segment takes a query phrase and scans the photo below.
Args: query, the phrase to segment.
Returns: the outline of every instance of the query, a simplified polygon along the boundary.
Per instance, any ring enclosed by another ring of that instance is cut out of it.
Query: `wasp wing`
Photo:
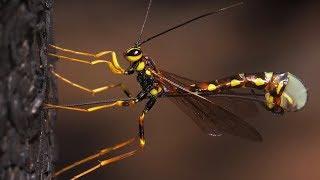
[[[253,117],[257,115],[259,111],[258,105],[263,106],[264,100],[264,99],[260,97],[264,96],[264,94],[254,94],[251,92],[241,93],[231,90],[224,90],[223,93],[213,93],[215,92],[203,94],[199,93],[200,95],[205,97],[216,104],[223,107],[236,114],[242,115],[240,116],[242,117]],[[160,71],[161,75],[162,75],[168,79],[184,87],[189,87],[193,85],[194,84],[198,84],[202,82],[193,80],[187,78],[161,69]],[[167,95],[171,96],[175,96],[175,94],[174,90],[171,90],[171,92],[167,93]],[[182,95],[177,93],[176,96]],[[170,91],[170,87],[169,90]]]
[[[232,135],[237,136],[248,139],[254,141],[262,141],[262,137],[258,131],[249,124],[231,112],[209,100],[208,99],[186,89],[183,83],[178,84],[176,75],[172,77],[170,76],[165,76],[169,73],[164,73],[160,70],[161,74],[153,71],[154,75],[159,78],[160,81],[164,83],[166,87],[171,86],[170,90],[175,89],[174,93],[187,94],[182,96],[171,97],[172,101],[184,112],[206,133],[214,136],[226,133]],[[182,81],[187,81],[192,82],[192,80],[185,79]],[[167,93],[171,93],[169,90]]]
[[[209,101],[205,101],[201,99],[196,96],[186,96],[184,97],[178,97],[170,98],[173,102],[197,124],[203,131],[209,135],[217,136],[225,133],[255,141],[262,141],[262,137],[259,132],[248,123],[229,111]]]

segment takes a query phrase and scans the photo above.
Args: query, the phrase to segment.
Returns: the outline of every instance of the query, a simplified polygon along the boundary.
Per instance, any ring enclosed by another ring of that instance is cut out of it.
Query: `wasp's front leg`
[[[48,53],[49,56],[56,57],[60,59],[69,61],[87,64],[92,65],[103,63],[107,64],[109,68],[111,71],[112,72],[116,74],[124,74],[125,70],[121,67],[118,61],[116,53],[113,51],[104,51],[94,54],[83,52],[76,51],[59,47],[60,46],[50,45],[50,47],[58,51],[60,51],[71,54],[84,56],[92,58],[91,60],[85,60],[77,58],[70,57],[68,56],[60,55],[52,53]],[[111,55],[111,60],[105,60],[103,57],[109,55]]]

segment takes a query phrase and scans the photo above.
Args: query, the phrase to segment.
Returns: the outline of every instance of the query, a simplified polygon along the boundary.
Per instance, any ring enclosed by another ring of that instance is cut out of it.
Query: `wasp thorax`
[[[131,48],[130,48],[126,51],[125,56],[125,58],[129,61],[134,62],[140,60],[142,56],[142,52],[140,47],[133,47]]]

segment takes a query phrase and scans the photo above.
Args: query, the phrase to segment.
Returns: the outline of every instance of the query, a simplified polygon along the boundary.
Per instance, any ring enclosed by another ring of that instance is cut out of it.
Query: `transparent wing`
[[[197,125],[202,130],[209,135],[217,136],[226,133],[232,135],[237,136],[248,139],[254,141],[262,141],[262,137],[258,131],[249,124],[234,114],[227,110],[209,101],[205,101],[197,96],[185,96],[183,97],[174,97],[170,98],[176,105],[194,121]]]
[[[254,141],[262,141],[262,137],[256,129],[233,113],[229,111],[225,108],[211,101],[204,97],[189,91],[188,88],[192,83],[197,82],[162,70],[161,69],[160,74],[153,72],[164,84],[170,90],[165,95],[167,96],[174,95],[169,98],[185,113],[206,133],[210,135],[220,135],[226,133],[232,135],[237,136],[248,139]]]
[[[193,84],[199,83],[199,81],[192,80],[185,77],[180,76],[175,74],[161,69],[160,71],[161,75],[162,75],[168,78],[174,82],[180,84],[180,85],[189,86]]]

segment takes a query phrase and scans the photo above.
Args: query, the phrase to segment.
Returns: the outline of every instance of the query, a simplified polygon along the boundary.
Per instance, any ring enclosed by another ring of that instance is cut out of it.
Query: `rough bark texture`
[[[52,43],[51,25],[51,14],[52,0],[0,0],[0,180],[11,179],[51,179],[53,170],[52,162],[54,158],[53,125],[55,118],[54,112],[49,112],[43,109],[43,103],[50,101],[56,101],[55,97],[56,91],[54,82],[47,72],[48,66],[47,48],[49,43]]]

